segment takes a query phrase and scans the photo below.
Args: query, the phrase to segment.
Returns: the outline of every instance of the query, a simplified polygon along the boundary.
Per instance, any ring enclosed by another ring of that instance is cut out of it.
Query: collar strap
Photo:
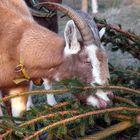
[[[16,72],[18,73],[21,72],[23,76],[23,78],[21,78],[13,80],[13,81],[15,84],[19,84],[25,81],[29,81],[30,79],[29,75],[27,73],[24,65],[20,62],[20,64],[16,66],[15,71]]]

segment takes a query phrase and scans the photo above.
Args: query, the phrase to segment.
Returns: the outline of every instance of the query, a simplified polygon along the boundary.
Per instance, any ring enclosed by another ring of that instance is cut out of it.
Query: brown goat
[[[99,34],[96,26],[92,19],[86,14],[82,13],[77,13],[69,7],[54,3],[42,3],[42,5],[47,5],[59,10],[65,13],[72,18],[67,24],[64,33],[64,38],[60,37],[55,33],[41,26],[34,21],[28,9],[28,8],[23,0],[0,0],[0,43],[1,43],[0,50],[0,67],[1,65],[0,74],[0,87],[3,93],[15,94],[23,92],[28,90],[28,82],[26,81],[21,84],[17,85],[13,82],[13,80],[27,77],[21,72],[16,72],[16,68],[21,62],[30,80],[41,77],[46,79],[45,80],[44,84],[47,90],[50,86],[49,83],[62,80],[66,78],[75,77],[79,77],[84,83],[93,85],[93,87],[95,83],[102,85],[108,84],[109,75],[107,57],[104,48],[101,46]],[[92,95],[84,97],[84,101],[88,104],[98,107],[106,107],[107,103],[110,101],[107,95],[111,92],[103,92],[102,90],[98,90],[96,95],[92,96]],[[13,116],[20,116],[22,112],[26,109],[26,104],[27,100],[26,97],[19,97],[11,99],[12,111]],[[82,38],[82,42],[78,42],[76,28],[77,27],[80,33]],[[48,99],[51,102],[54,98],[49,96]],[[74,94],[78,97],[82,97],[78,94]]]

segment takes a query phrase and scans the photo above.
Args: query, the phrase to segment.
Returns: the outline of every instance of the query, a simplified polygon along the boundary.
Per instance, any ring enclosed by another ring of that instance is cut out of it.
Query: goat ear
[[[100,40],[102,38],[105,33],[106,29],[104,26],[99,32]]]
[[[68,55],[73,54],[77,54],[80,50],[80,45],[77,38],[77,31],[75,30],[77,30],[74,22],[72,21],[74,20],[71,20],[67,22],[64,32],[64,36],[66,44],[64,51],[65,51],[65,54],[70,54]]]

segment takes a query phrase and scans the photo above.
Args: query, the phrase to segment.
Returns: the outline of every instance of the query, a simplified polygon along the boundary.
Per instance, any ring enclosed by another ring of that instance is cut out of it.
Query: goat
[[[64,80],[62,79],[73,77],[78,77],[83,82],[87,84],[95,85],[95,83],[102,85],[108,85],[109,73],[107,56],[103,47],[101,44],[98,30],[93,20],[86,14],[81,14],[85,16],[81,18],[81,15],[70,8],[56,3],[43,3],[39,5],[46,5],[62,12],[68,15],[72,19],[67,24],[64,33],[64,39],[55,33],[41,26],[36,22],[33,19],[27,6],[23,0],[0,0],[0,40],[1,44],[0,49],[0,67],[1,65],[0,74],[0,87],[4,95],[8,93],[11,95],[15,94],[19,94],[29,90],[29,82],[25,81],[18,85],[16,85],[12,80],[23,78],[28,78],[21,72],[17,71],[17,66],[22,63],[22,66],[26,72],[29,80],[33,80],[37,78],[44,78],[44,84],[47,89],[52,87],[50,82]],[[111,93],[108,91],[97,90],[96,95],[88,95],[84,97],[83,101],[90,105],[98,107],[106,107],[110,100],[108,97]],[[22,115],[22,113],[26,108],[27,98],[23,96],[11,99],[12,115],[17,117]],[[82,38],[82,42],[77,40],[76,26],[80,33]],[[48,101],[54,100],[53,95],[48,97]],[[76,97],[81,99],[82,96],[76,93]]]

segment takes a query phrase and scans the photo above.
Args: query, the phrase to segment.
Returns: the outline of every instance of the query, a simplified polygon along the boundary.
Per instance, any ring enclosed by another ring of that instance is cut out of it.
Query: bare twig
[[[115,95],[114,98],[115,99],[121,102],[122,102],[126,103],[135,107],[138,107],[135,103],[128,99],[118,96]]]
[[[69,105],[71,104],[68,102],[61,102],[63,103],[59,103],[53,106],[54,107],[49,107],[48,109],[49,111],[60,108],[65,106],[65,108],[68,104]],[[46,114],[46,110],[41,112],[40,111],[39,116],[44,114],[45,112]]]
[[[18,97],[21,96],[26,96],[38,94],[53,94],[51,93],[57,94],[61,94],[59,93],[63,94],[67,92],[69,92],[69,90],[67,89],[63,89],[65,90],[38,90],[27,92],[22,93],[18,94],[10,95],[12,96],[7,96],[1,99],[0,98],[1,103],[3,101],[4,102],[11,99],[12,98]]]
[[[140,60],[140,46],[139,48],[140,40],[140,36],[135,34],[136,33],[129,32],[131,31],[126,31],[121,28],[121,25],[116,25],[108,24],[105,20],[95,19],[96,23],[99,28],[106,27],[108,29],[107,32],[106,36],[104,36],[104,39],[103,39],[106,44],[111,43],[115,46],[117,46],[116,48],[120,49],[124,52],[125,51],[131,54],[136,58]]]
[[[140,41],[140,37],[134,34],[127,31],[125,31],[118,26],[109,24],[97,23],[97,26],[102,27],[109,27],[117,31],[118,32],[125,34],[128,38],[132,38],[136,39]]]
[[[2,102],[2,101],[4,102],[11,99],[12,98],[21,96],[25,96],[37,94],[53,94],[51,93],[57,94],[61,94],[59,93],[63,94],[67,92],[71,92],[70,91],[69,89],[66,89],[62,90],[38,90],[34,91],[26,92],[20,94],[16,94],[9,96],[7,96],[1,99],[0,101]],[[111,89],[117,90],[121,90],[130,92],[138,96],[140,96],[140,91],[133,89],[125,87],[117,86],[97,86],[93,87],[91,86],[81,87],[73,86],[70,88],[84,89],[82,90],[91,89],[109,89],[113,90]]]
[[[120,122],[120,123],[105,129],[105,130],[102,131],[92,135],[88,136],[84,138],[78,139],[79,140],[100,140],[112,135],[122,131],[129,128],[133,125],[133,123],[129,121],[123,121],[125,122]]]
[[[126,116],[127,115],[117,114],[111,114],[110,116],[113,118],[126,121],[132,121],[132,117]]]
[[[139,77],[140,75],[140,73],[136,71],[128,69],[128,70],[125,71],[138,75]]]
[[[70,103],[68,102],[61,102],[63,103],[59,103],[50,108],[51,110],[59,108],[65,106],[70,105]]]

